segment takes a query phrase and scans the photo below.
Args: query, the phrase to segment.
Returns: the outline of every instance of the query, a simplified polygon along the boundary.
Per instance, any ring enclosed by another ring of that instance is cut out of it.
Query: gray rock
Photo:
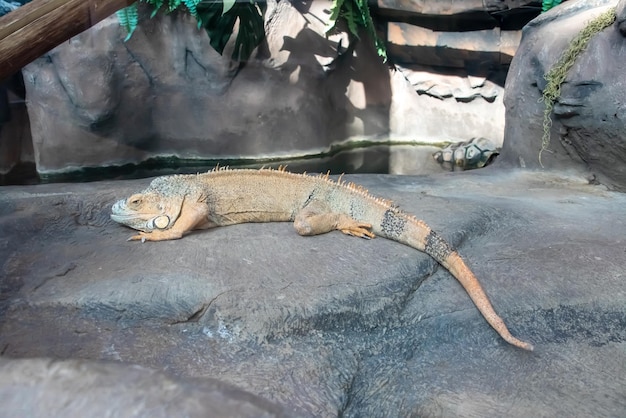
[[[616,7],[617,12],[616,15],[616,24],[620,32],[623,36],[626,36],[626,3],[624,0],[620,0],[617,6]]]
[[[586,416],[609,417],[626,415],[626,314],[623,278],[626,195],[588,184],[583,177],[552,174],[488,169],[437,176],[403,177],[376,175],[346,176],[425,220],[459,249],[483,284],[494,305],[515,335],[535,344],[536,352],[523,352],[504,343],[479,314],[459,285],[428,256],[385,239],[362,240],[336,233],[300,238],[289,224],[247,224],[194,233],[178,241],[145,244],[124,241],[133,232],[109,221],[110,204],[146,186],[149,180],[3,187],[0,203],[0,354],[14,358],[36,357],[117,361],[165,371],[172,378],[156,377],[185,386],[189,378],[214,378],[282,406],[290,416]],[[131,396],[136,375],[115,374]],[[21,396],[32,397],[32,391],[24,386]],[[97,402],[111,402],[104,395]]]
[[[132,417],[171,417],[175,416],[194,417],[288,417],[282,408],[253,395],[214,379],[175,379],[153,370],[137,366],[103,362],[91,362],[83,360],[58,361],[46,359],[34,359],[12,360],[0,358],[0,399],[2,403],[1,417],[43,417],[62,416],[66,417],[105,416]]]
[[[592,19],[617,4],[618,21],[592,38],[585,52],[579,57],[569,72],[551,116],[553,121],[549,150],[542,154],[543,166],[549,169],[573,168],[586,170],[599,181],[611,187],[626,191],[626,85],[623,75],[626,71],[626,36],[620,30],[620,24],[624,22],[625,1],[597,1],[592,2],[570,1],[552,10],[531,22],[524,30],[522,42],[509,71],[505,92],[506,119],[505,138],[501,159],[511,164],[535,169],[541,167],[538,159],[543,131],[542,125],[544,106],[540,99],[546,84],[544,77],[573,38]]]

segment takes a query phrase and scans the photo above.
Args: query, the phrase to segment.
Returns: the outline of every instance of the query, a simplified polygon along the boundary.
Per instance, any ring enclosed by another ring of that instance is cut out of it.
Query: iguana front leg
[[[209,208],[206,203],[196,201],[192,203],[185,199],[179,216],[176,220],[174,224],[166,229],[160,230],[154,230],[151,232],[142,232],[129,238],[129,241],[133,240],[150,241],[156,241],[180,239],[186,233],[204,226],[208,223]]]
[[[294,227],[299,234],[305,236],[322,234],[335,230],[339,230],[345,234],[351,235],[368,239],[376,237],[371,231],[372,224],[357,221],[342,213],[334,213],[324,204],[318,201],[313,201],[299,211],[294,220]]]

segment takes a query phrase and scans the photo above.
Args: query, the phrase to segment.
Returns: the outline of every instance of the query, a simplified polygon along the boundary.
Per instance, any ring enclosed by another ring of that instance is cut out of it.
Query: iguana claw
[[[366,239],[370,239],[375,238],[375,234],[368,230],[373,226],[368,223],[355,222],[343,228],[340,227],[339,230],[345,234],[362,238]]]
[[[146,235],[143,233],[141,233],[137,235],[134,235],[128,238],[127,241],[136,241],[140,240],[143,244],[146,240]]]

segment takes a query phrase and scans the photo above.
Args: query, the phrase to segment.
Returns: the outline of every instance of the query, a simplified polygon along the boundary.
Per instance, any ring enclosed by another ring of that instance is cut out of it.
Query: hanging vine
[[[593,20],[581,31],[577,35],[570,43],[568,47],[554,65],[544,77],[547,83],[543,91],[541,100],[544,102],[545,106],[543,118],[543,127],[542,144],[539,153],[539,163],[543,168],[542,157],[542,153],[548,149],[550,142],[550,133],[552,125],[551,113],[555,102],[560,97],[562,84],[564,83],[568,73],[577,58],[586,48],[591,38],[612,24],[616,18],[616,12],[615,8],[611,8]]]
[[[151,5],[153,9],[150,17],[153,18],[158,12],[170,13],[176,10],[185,10],[196,19],[199,28],[203,28],[209,36],[211,46],[218,52],[222,54],[233,33],[235,24],[239,22],[240,29],[237,34],[232,58],[241,61],[247,60],[257,46],[261,43],[265,36],[264,27],[264,15],[266,8],[266,2],[229,0],[217,1],[195,0],[139,0],[142,2]],[[138,24],[138,1],[129,6],[117,12],[119,22],[126,30],[128,34],[125,41],[130,39]]]

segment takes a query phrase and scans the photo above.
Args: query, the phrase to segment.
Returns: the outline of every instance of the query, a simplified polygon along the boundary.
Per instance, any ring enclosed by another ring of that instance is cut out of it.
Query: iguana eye
[[[128,201],[128,204],[132,206],[136,206],[141,204],[142,200],[140,196],[131,196]]]

